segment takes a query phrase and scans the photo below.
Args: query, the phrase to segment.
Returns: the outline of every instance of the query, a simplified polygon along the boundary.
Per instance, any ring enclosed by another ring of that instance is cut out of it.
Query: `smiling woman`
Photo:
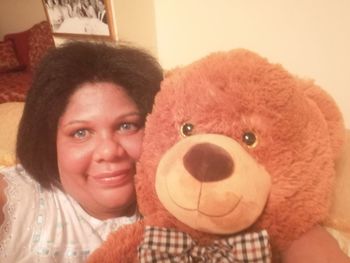
[[[97,218],[104,219],[126,215],[132,215],[135,210],[135,198],[133,180],[135,172],[135,163],[140,156],[143,133],[142,118],[136,104],[126,93],[122,87],[108,82],[104,83],[85,83],[72,95],[65,111],[59,121],[57,132],[57,157],[60,180],[64,189],[80,203],[82,207]]]
[[[83,42],[71,42],[49,52],[38,67],[32,86],[28,94],[18,132],[16,154],[20,164],[0,170],[0,212],[0,258],[8,262],[83,262],[94,249],[99,246],[111,231],[125,224],[131,223],[138,219],[133,182],[135,171],[135,164],[140,154],[145,119],[153,104],[154,96],[158,92],[162,78],[162,71],[156,60],[144,51],[133,47],[121,45],[113,46]],[[19,243],[28,245],[19,247]]]

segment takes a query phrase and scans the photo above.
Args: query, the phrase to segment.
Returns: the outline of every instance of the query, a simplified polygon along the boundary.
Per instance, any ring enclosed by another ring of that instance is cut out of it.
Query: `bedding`
[[[24,101],[28,90],[30,87],[34,69],[47,50],[54,47],[54,42],[50,26],[47,21],[43,21],[34,25],[29,30],[5,35],[4,40],[0,42],[0,103],[15,101]]]

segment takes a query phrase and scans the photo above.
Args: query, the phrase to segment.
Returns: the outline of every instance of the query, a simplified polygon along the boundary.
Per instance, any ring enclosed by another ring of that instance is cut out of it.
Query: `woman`
[[[61,0],[59,6],[60,9],[63,17],[63,21],[72,17],[73,17],[73,12],[72,7],[69,2],[69,0]]]
[[[80,1],[82,2],[82,10],[84,14],[85,17],[92,18],[97,18],[97,15],[95,9],[91,3],[91,1],[89,0],[84,0]]]
[[[82,6],[80,0],[71,0],[72,12],[72,17],[76,17],[81,18],[83,15]]]
[[[46,9],[52,25],[53,26],[53,30],[55,31],[59,28],[62,23],[64,19],[62,11],[60,8],[60,6],[58,0],[47,0],[46,5]]]
[[[22,165],[0,170],[0,207],[4,212],[0,218],[0,258],[7,262],[83,262],[90,253],[106,238],[109,233],[122,225],[134,222],[138,217],[136,209],[133,179],[135,172],[135,163],[140,155],[145,117],[150,112],[155,95],[159,88],[162,77],[162,71],[155,59],[143,51],[132,47],[78,42],[72,42],[50,51],[42,61],[37,71],[27,98],[17,137],[17,157]]]
[[[106,24],[108,23],[107,15],[106,12],[105,5],[103,1],[104,0],[97,0],[97,10],[98,8],[97,16],[99,20]]]

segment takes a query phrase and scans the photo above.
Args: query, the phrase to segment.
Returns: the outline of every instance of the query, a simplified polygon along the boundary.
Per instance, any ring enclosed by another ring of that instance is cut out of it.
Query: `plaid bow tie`
[[[186,263],[195,262],[228,263],[235,263],[242,262],[247,263],[251,262],[258,263],[271,263],[270,247],[268,240],[268,235],[266,231],[234,235],[230,237],[217,240],[208,246],[199,246],[188,234],[172,229],[163,228],[150,226],[146,226],[143,241],[138,248],[139,261],[142,263],[167,262],[171,263],[176,262],[182,262]]]

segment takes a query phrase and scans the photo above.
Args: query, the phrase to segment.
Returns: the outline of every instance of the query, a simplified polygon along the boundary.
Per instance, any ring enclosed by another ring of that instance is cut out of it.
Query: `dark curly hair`
[[[16,149],[17,158],[27,172],[44,187],[47,188],[54,184],[59,186],[59,175],[57,162],[56,143],[58,120],[64,112],[70,97],[79,86],[88,82],[111,82],[123,87],[128,94],[136,103],[144,120],[146,116],[151,110],[155,95],[159,90],[163,75],[162,69],[157,61],[144,50],[123,44],[115,45],[100,43],[81,42],[70,42],[50,50],[41,61],[35,73],[31,87],[27,95],[23,114],[19,126]]]

